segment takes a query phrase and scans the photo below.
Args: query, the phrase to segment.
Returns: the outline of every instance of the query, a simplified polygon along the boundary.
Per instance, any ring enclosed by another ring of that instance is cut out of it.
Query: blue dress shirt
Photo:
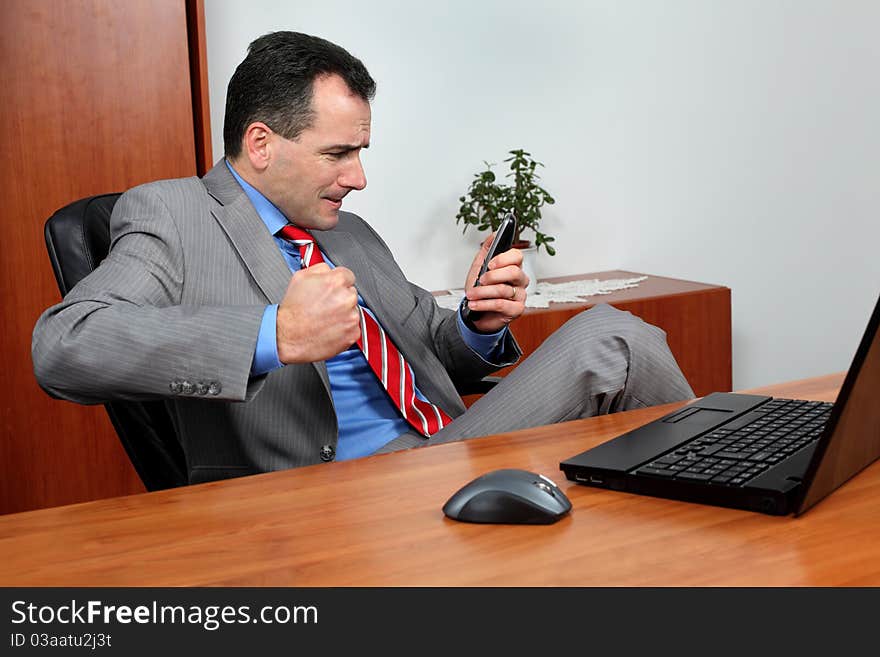
[[[369,455],[398,436],[408,431],[410,427],[377,378],[357,345],[352,347],[325,361],[328,373],[333,401],[338,421],[338,437],[336,460],[342,460]],[[292,272],[302,269],[299,249],[277,234],[288,222],[280,210],[251,185],[242,179],[227,160],[226,165],[246,193],[274,239]],[[278,358],[276,334],[277,303],[265,308],[256,346],[251,371],[253,375],[263,374],[284,366]],[[465,326],[459,312],[458,326],[465,343],[485,359],[491,361],[507,329],[488,335],[475,333]],[[358,303],[372,315],[359,294]],[[322,251],[325,262],[331,267],[335,266]],[[416,386],[416,393],[422,400],[426,399]]]

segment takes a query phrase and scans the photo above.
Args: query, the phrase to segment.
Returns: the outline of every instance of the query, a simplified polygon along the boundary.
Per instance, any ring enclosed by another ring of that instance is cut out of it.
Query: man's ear
[[[265,123],[257,121],[249,125],[246,129],[243,139],[243,153],[249,160],[252,166],[256,171],[261,172],[267,168],[271,159],[271,143],[274,133]]]

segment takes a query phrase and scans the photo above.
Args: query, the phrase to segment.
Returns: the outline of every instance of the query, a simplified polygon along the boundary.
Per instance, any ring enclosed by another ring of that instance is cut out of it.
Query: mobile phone
[[[477,276],[474,286],[480,286],[479,280],[488,269],[489,262],[498,254],[505,252],[511,248],[516,232],[517,220],[515,215],[510,211],[504,218],[495,234],[493,241],[485,258]],[[471,311],[468,306],[467,299],[464,298],[461,309],[462,317],[466,323],[470,324],[478,319],[483,314],[479,311]]]

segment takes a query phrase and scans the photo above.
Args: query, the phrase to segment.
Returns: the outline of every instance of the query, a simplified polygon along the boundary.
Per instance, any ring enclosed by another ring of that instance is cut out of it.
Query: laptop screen
[[[802,514],[874,461],[880,456],[880,404],[877,400],[877,392],[880,388],[880,300],[879,298],[864,335],[840,391],[822,437],[818,443],[809,466],[805,474],[802,498],[795,505],[795,515]]]

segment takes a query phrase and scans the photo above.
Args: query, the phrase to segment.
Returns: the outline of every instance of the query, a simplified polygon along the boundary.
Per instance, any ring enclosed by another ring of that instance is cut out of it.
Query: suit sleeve
[[[147,185],[127,192],[117,201],[111,220],[111,249],[107,258],[68,293],[61,303],[46,310],[38,320],[33,333],[32,354],[35,374],[41,387],[51,395],[79,403],[101,403],[114,400],[138,400],[177,396],[201,396],[207,399],[243,401],[256,392],[264,377],[248,379],[264,306],[181,306],[186,266],[181,240],[174,219],[158,194]]]
[[[414,284],[409,283],[421,311],[428,319],[433,337],[435,352],[454,382],[475,381],[493,373],[499,369],[516,363],[523,353],[510,331],[506,331],[495,351],[496,356],[490,361],[467,345],[461,334],[456,311],[440,308],[437,304],[433,294]]]

